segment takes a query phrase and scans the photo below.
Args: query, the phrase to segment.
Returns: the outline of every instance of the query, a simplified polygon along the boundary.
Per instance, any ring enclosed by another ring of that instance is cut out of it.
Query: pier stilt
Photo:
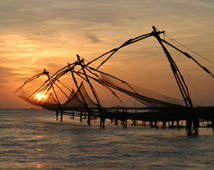
[[[214,120],[212,120],[212,125],[213,131],[214,133]]]
[[[142,120],[142,126],[147,126],[148,125],[147,121]]]
[[[149,121],[149,127],[150,125],[152,129],[153,127],[153,122],[151,121]]]
[[[73,113],[72,111],[71,116],[70,118],[74,120],[74,111]]]
[[[123,128],[127,128],[127,121],[128,120],[124,119],[122,121]]]
[[[80,122],[82,122],[82,110],[80,113]]]
[[[174,120],[172,120],[172,122],[171,127],[174,128]]]
[[[118,125],[118,120],[116,116],[115,119],[115,125]]]
[[[177,127],[179,128],[180,127],[179,120],[175,121],[177,122]]]
[[[136,126],[136,120],[133,120],[133,126]]]
[[[195,115],[193,115],[188,119],[186,121],[186,125],[187,135],[190,136],[195,135],[193,136],[197,136],[200,134],[198,133],[199,121],[198,117],[195,113]],[[194,134],[193,132],[194,129]]]
[[[91,125],[91,113],[92,112],[88,111],[88,120],[87,121],[88,125]]]
[[[100,128],[105,128],[105,118],[106,117],[102,116],[100,118]]]
[[[58,122],[58,110],[56,110],[56,119]]]
[[[171,127],[170,122],[169,120],[168,122],[168,127],[170,128]]]
[[[186,128],[187,134],[188,136],[192,136],[192,120],[191,119],[187,119],[186,122]]]
[[[157,123],[157,121],[155,121],[155,128],[158,128]]]
[[[86,119],[87,118],[86,114],[87,116],[87,112],[84,112],[84,116],[83,119]]]
[[[61,110],[61,123],[63,120],[63,110]]]
[[[163,121],[162,129],[163,128],[167,127],[166,126],[166,121]]]
[[[196,118],[194,118],[193,125],[194,132],[194,136],[198,136],[199,134],[198,130],[199,124],[199,120],[196,116]]]

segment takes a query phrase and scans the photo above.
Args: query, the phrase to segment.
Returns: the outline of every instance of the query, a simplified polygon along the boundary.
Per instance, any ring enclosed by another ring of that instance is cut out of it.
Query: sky
[[[44,68],[53,73],[70,62],[74,62],[77,54],[89,61],[107,51],[120,45],[127,40],[145,33],[150,33],[154,24],[158,29],[166,31],[166,35],[181,43],[200,54],[201,56],[193,54],[196,59],[214,74],[214,24],[213,20],[214,16],[214,0],[105,0],[92,0],[88,1],[84,0],[0,0],[0,108],[27,108],[31,107],[14,95],[14,91],[27,79],[34,75],[42,72]],[[128,47],[110,59],[102,69],[105,71],[131,83],[177,98],[181,98],[175,81],[166,58],[157,41],[152,37],[148,40],[142,41]],[[192,62],[183,56],[172,51],[173,56],[177,57],[176,59],[187,83],[194,102],[200,105],[214,105],[214,79],[200,69]]]

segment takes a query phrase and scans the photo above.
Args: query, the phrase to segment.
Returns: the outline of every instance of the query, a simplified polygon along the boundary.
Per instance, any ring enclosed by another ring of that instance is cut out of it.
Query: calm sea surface
[[[171,129],[154,129],[137,126],[138,127],[130,126],[124,130],[121,126],[116,127],[112,124],[108,124],[105,129],[99,129],[99,121],[92,123],[92,126],[87,126],[86,121],[81,124],[76,117],[73,121],[66,115],[63,123],[55,121],[55,113],[42,110],[0,110],[0,170],[9,169],[39,169],[43,170],[50,169],[77,169],[81,170],[126,169],[137,169],[141,170],[146,169],[150,170],[154,169],[183,170],[214,170],[214,137],[212,129],[200,128],[200,137],[186,137],[186,133],[184,129],[179,130]]]

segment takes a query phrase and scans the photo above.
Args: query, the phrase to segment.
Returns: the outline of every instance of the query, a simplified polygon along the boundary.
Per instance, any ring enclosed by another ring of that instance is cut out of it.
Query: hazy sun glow
[[[45,93],[44,92],[42,93],[40,92],[36,94],[35,97],[36,99],[40,101],[41,100],[44,98],[45,98]]]

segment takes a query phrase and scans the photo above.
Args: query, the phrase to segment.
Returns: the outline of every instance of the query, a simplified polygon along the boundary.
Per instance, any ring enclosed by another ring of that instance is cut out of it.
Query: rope
[[[193,53],[197,55],[207,61],[213,64],[214,64],[214,62],[205,57],[201,55],[195,51],[186,46],[178,41],[165,34],[166,37],[178,44],[187,49]]]

